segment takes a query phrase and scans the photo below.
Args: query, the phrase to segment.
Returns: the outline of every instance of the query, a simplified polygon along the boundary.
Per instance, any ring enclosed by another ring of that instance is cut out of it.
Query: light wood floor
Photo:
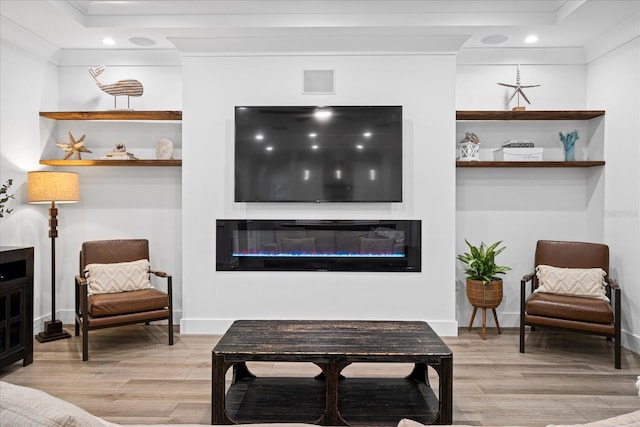
[[[479,327],[470,332],[461,327],[459,336],[443,338],[454,354],[454,423],[474,425],[500,425],[543,426],[550,423],[572,424],[594,421],[640,409],[640,400],[634,384],[640,372],[640,355],[623,349],[622,370],[613,369],[613,345],[604,338],[538,330],[527,337],[527,354],[520,354],[518,350],[518,330],[507,329],[499,336],[494,329],[488,330],[486,342],[481,340]],[[176,335],[175,346],[166,345],[166,327],[138,325],[90,332],[90,360],[82,363],[80,337],[42,344],[35,342],[34,363],[24,368],[20,362],[0,372],[0,380],[40,389],[71,402],[111,422],[135,424],[170,423],[210,423],[211,371],[211,351],[220,336],[206,335]],[[312,364],[261,363],[249,366],[257,375],[314,375],[320,371]],[[344,371],[346,376],[395,376],[408,374],[409,365],[377,364],[353,364]],[[434,376],[431,385],[438,383]],[[73,334],[72,326],[66,328]]]

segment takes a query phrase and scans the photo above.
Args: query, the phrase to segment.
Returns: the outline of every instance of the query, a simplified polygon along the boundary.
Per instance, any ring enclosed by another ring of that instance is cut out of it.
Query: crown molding
[[[552,65],[565,65],[586,64],[583,48],[467,48],[461,50],[457,57],[457,65],[502,65],[509,64]]]
[[[59,64],[61,49],[21,26],[4,16],[0,16],[0,39],[3,44],[14,46],[20,50],[25,51],[39,58],[57,65]]]
[[[103,49],[64,49],[60,55],[59,66],[83,66],[101,64],[111,66],[182,66],[182,60],[178,52],[173,49]]]
[[[111,49],[61,49],[29,31],[5,17],[0,15],[0,39],[3,45],[14,46],[19,50],[24,51],[57,66],[86,66],[90,64],[120,65],[131,66],[182,66],[182,61],[180,55],[175,49],[129,49],[125,50]]]
[[[622,23],[583,47],[561,48],[500,48],[496,47],[482,48],[462,48],[457,57],[457,65],[493,65],[516,64],[547,65],[585,65],[592,62],[625,44],[640,37],[640,14],[636,14],[626,19]]]
[[[382,34],[369,31],[354,31],[347,34],[323,35],[297,30],[289,34],[279,34],[257,37],[242,37],[238,36],[198,38],[189,38],[175,37],[169,39],[183,56],[248,56],[271,55],[383,55],[414,54],[456,54],[468,39],[469,35],[436,35],[404,34],[398,35]]]
[[[597,38],[585,46],[585,50],[586,62],[589,63],[594,61],[621,46],[631,41],[640,37],[640,12],[628,18],[619,25]]]

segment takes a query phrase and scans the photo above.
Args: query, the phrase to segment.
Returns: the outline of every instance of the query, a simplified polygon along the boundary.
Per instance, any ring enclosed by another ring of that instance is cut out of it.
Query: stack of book
[[[502,148],[533,148],[534,144],[533,140],[519,139],[515,139],[517,140],[509,140],[505,142],[502,146]]]
[[[543,161],[543,148],[535,147],[533,140],[519,139],[515,140],[509,140],[504,143],[501,148],[494,151],[495,160],[504,161]]]
[[[125,151],[113,151],[105,154],[101,159],[104,160],[138,160],[133,154]]]

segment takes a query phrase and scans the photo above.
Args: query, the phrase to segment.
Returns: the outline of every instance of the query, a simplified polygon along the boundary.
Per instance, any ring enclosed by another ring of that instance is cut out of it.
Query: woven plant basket
[[[495,308],[501,303],[503,296],[503,281],[500,279],[488,282],[483,285],[482,281],[472,280],[467,278],[466,282],[467,296],[472,306],[482,308]]]

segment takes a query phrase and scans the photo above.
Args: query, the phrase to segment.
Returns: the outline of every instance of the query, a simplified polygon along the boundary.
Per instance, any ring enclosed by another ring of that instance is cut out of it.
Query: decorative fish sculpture
[[[89,68],[89,72],[94,79],[97,85],[102,91],[115,97],[120,96],[125,96],[129,97],[134,96],[141,96],[143,93],[143,86],[140,81],[132,79],[121,80],[111,84],[104,84],[99,81],[97,77],[99,75],[104,71],[105,67],[103,64],[94,68]]]

